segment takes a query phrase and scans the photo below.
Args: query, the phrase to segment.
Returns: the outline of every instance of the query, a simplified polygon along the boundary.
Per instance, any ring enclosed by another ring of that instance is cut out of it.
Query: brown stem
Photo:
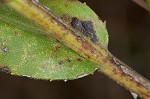
[[[114,80],[118,83],[123,86],[127,89],[137,94],[141,97],[145,99],[150,99],[150,85],[149,81],[139,74],[125,64],[115,57],[113,55],[109,54],[108,58],[105,62],[104,60],[103,66],[99,66],[98,71],[103,73],[109,77]]]

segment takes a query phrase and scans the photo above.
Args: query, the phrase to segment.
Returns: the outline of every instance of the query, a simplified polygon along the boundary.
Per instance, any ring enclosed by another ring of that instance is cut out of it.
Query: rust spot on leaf
[[[63,59],[62,61],[61,59],[59,62],[59,65],[63,65],[64,63]]]
[[[53,47],[52,52],[52,53],[56,53],[61,47],[61,44],[59,42]]]

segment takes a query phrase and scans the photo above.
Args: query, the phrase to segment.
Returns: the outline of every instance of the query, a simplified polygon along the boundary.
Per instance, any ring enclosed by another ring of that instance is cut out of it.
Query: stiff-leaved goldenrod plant
[[[115,57],[109,52],[107,48],[108,42],[108,34],[106,28],[105,22],[102,22],[98,17],[87,5],[76,0],[38,0],[40,1],[32,0],[0,0],[0,64],[0,70],[9,73],[13,75],[25,76],[37,79],[50,80],[70,80],[80,78],[86,75],[91,74],[96,70],[103,73],[120,84],[126,88],[130,91],[137,94],[144,99],[150,99],[150,85],[149,81],[144,78],[122,62]]]

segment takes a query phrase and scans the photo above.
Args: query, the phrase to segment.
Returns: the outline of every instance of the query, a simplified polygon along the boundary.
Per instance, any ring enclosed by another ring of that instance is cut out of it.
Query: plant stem
[[[125,64],[115,57],[113,55],[109,54],[109,56],[107,60],[103,63],[102,62],[103,66],[99,66],[98,71],[103,73],[118,83],[123,86],[127,89],[137,94],[141,97],[145,99],[150,99],[150,85],[149,81],[136,72]]]
[[[150,99],[150,85],[149,81],[134,71],[126,65],[112,55],[105,49],[100,47],[100,48],[90,42],[89,42],[82,38],[80,38],[80,42],[78,41],[77,40],[79,36],[79,34],[73,30],[70,26],[68,26],[58,18],[52,13],[44,7],[38,3],[34,0],[8,0],[3,2],[5,2],[5,3],[14,9],[30,19],[40,26],[55,38],[76,52],[89,60],[102,65],[98,67],[98,71],[103,73],[123,86],[129,90],[137,94],[143,98],[146,99]]]

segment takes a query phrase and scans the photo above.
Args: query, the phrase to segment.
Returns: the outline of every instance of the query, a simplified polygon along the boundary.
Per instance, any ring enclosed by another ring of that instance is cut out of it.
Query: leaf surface
[[[2,71],[9,72],[14,75],[26,76],[38,79],[48,79],[52,80],[65,79],[73,79],[80,78],[82,75],[89,74],[93,73],[95,71],[97,64],[91,62],[82,57],[49,35],[46,35],[45,31],[44,31],[32,23],[32,22],[25,18],[21,16],[17,13],[11,9],[2,4],[0,4],[0,58],[0,66]],[[71,1],[64,0],[40,0],[40,3],[41,2],[51,9],[52,12],[56,14],[59,18],[65,18],[64,15],[75,17],[86,20],[94,21],[94,26],[97,30],[96,32],[99,39],[100,39],[99,42],[102,42],[104,46],[107,46],[108,40],[107,36],[108,38],[107,32],[104,25],[98,18],[94,12],[88,7],[86,5],[79,2],[71,3]],[[66,6],[70,6],[70,7],[66,9]],[[66,21],[68,20],[63,20],[67,23],[70,23]],[[82,6],[81,7],[81,8],[77,6],[78,5]],[[61,1],[61,3],[60,3],[57,1]],[[61,4],[61,6],[57,6],[60,5]],[[91,16],[88,15],[93,15]]]

